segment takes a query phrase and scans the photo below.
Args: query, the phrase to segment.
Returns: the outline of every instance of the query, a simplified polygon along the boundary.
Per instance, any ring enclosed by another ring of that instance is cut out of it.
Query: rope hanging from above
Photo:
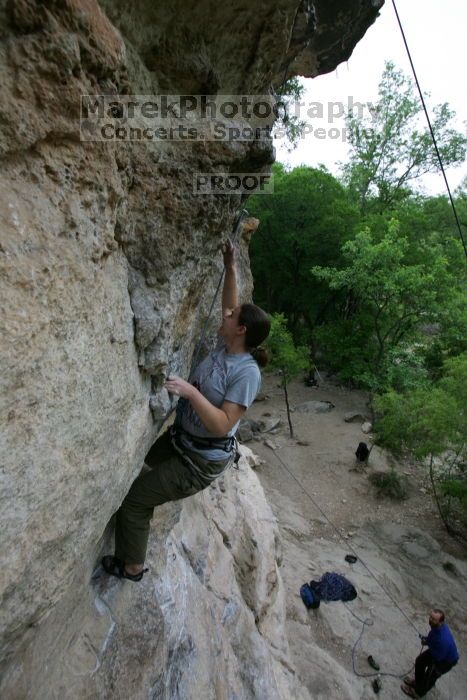
[[[456,208],[454,202],[449,185],[440,153],[438,148],[437,141],[432,126],[424,98],[419,82],[405,34],[402,25],[396,5],[395,0],[391,0],[407,53],[414,77],[426,118],[440,167],[444,179],[450,202],[456,223],[460,239],[462,243],[465,255],[467,259],[467,249]]]

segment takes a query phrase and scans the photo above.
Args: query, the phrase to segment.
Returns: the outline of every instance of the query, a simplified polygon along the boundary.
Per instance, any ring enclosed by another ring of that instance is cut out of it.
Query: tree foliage
[[[274,181],[274,196],[258,196],[251,199],[250,212],[261,220],[261,224],[251,243],[252,270],[255,281],[255,301],[269,310],[285,314],[295,338],[300,342],[306,336],[308,341],[315,325],[323,316],[330,301],[328,289],[310,274],[312,265],[320,264],[325,265],[338,264],[341,244],[352,236],[354,226],[358,220],[358,212],[344,188],[335,178],[323,169],[299,167],[288,173],[280,164],[273,167]]]
[[[345,291],[346,305],[341,316],[326,324],[320,331],[320,337],[333,368],[339,368],[342,376],[376,391],[387,386],[390,371],[407,355],[407,348],[420,337],[420,323],[429,323],[437,320],[442,306],[450,296],[450,278],[447,271],[448,263],[439,247],[423,245],[414,261],[409,242],[406,237],[401,235],[399,222],[393,218],[380,238],[376,237],[368,226],[342,246],[343,268],[315,266],[312,273],[327,284],[331,290]]]
[[[303,135],[306,123],[291,113],[291,109],[295,102],[300,102],[303,95],[304,87],[297,77],[286,80],[279,90],[277,107],[278,107],[279,118],[274,127],[273,135],[276,139],[281,137],[286,139],[286,150],[291,152],[298,146],[299,142]]]
[[[376,426],[376,434],[380,443],[400,453],[408,452],[417,459],[428,463],[433,490],[442,516],[448,529],[467,538],[467,362],[467,352],[446,360],[443,375],[439,381],[427,387],[420,387],[408,393],[401,393],[391,390],[376,400],[376,407],[380,413]]]
[[[255,287],[255,301],[271,312],[277,312],[270,341],[274,367],[280,369],[288,409],[287,383],[295,373],[294,362],[305,365],[305,342],[310,358],[354,384],[368,388],[379,416],[376,425],[380,441],[391,449],[404,450],[427,465],[441,515],[450,529],[467,520],[466,454],[463,438],[466,434],[467,308],[465,293],[465,259],[450,203],[445,196],[429,197],[416,192],[416,184],[421,175],[439,169],[430,135],[422,122],[422,108],[411,81],[388,62],[382,77],[377,101],[369,118],[349,114],[347,121],[351,150],[341,183],[322,167],[316,169],[303,166],[288,172],[282,165],[274,166],[274,195],[252,197],[250,211],[262,221],[250,247]],[[445,166],[458,164],[466,155],[466,138],[451,127],[453,113],[447,104],[434,107],[432,123]],[[456,207],[463,230],[467,232],[467,179],[455,194]]]
[[[346,122],[350,152],[350,159],[343,169],[344,177],[364,213],[369,210],[369,204],[375,205],[378,211],[394,206],[410,194],[413,183],[424,174],[438,171],[439,164],[429,130],[425,123],[422,106],[412,80],[390,62],[387,62],[379,85],[379,99],[372,107],[370,115],[362,116],[349,113]],[[432,111],[431,121],[440,154],[445,166],[461,163],[465,158],[467,141],[464,135],[452,128],[451,123],[455,114],[445,102],[435,106]]]

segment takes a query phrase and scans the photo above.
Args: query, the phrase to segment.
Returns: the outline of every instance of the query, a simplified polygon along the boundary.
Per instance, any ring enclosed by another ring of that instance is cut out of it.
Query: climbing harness
[[[221,437],[217,438],[213,437],[198,437],[175,425],[171,427],[171,437],[175,438],[180,443],[180,436],[183,434],[189,440],[192,445],[198,449],[214,449],[221,450],[229,454],[230,454],[236,445],[236,441],[235,436]]]
[[[221,442],[225,444],[218,449],[223,449],[227,452],[225,445],[228,442],[232,445],[229,455],[228,461],[220,472],[213,474],[207,474],[192,459],[180,439],[181,430],[171,425],[170,432],[171,444],[184,463],[199,476],[211,482],[212,482],[227,471],[233,464],[238,462],[240,455],[238,451],[238,444],[235,437],[224,439],[209,439],[213,445],[217,442]],[[206,450],[206,444],[202,447]]]

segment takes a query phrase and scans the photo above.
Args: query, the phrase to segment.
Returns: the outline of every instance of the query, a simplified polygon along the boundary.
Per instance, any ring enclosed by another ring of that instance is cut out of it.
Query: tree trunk
[[[293,438],[294,436],[293,428],[291,420],[290,408],[289,404],[287,388],[287,383],[285,377],[283,379],[283,385],[286,405],[288,422],[289,424],[290,437]]]
[[[449,534],[454,534],[454,533],[441,507],[438,494],[436,489],[434,476],[433,465],[433,456],[431,453],[430,457],[429,472],[430,480],[432,487],[435,500],[438,510],[440,516],[446,529]]]

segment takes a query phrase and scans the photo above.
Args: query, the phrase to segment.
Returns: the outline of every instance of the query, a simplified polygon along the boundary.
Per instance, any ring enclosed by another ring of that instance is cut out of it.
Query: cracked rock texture
[[[311,3],[283,0],[273,3],[152,2],[109,0],[0,0],[0,227],[1,368],[0,521],[0,672],[10,697],[53,697],[60,694],[58,640],[73,627],[77,652],[68,656],[69,667],[95,674],[96,649],[113,648],[105,600],[95,609],[102,635],[86,637],[87,617],[79,612],[93,596],[88,580],[102,546],[102,534],[143,463],[144,457],[173,406],[160,386],[167,371],[187,376],[195,344],[208,309],[221,267],[219,249],[243,204],[240,196],[194,196],[192,186],[194,172],[267,172],[274,157],[271,141],[106,143],[80,142],[80,95],[85,94],[269,94],[281,84],[285,73],[315,76],[333,69],[352,49],[376,17],[383,0],[322,0]],[[146,697],[144,663],[163,675],[169,673],[173,653],[143,661],[137,651],[139,633],[129,624],[126,649],[119,648],[105,667],[112,679],[125,671]],[[251,224],[241,231],[239,256],[242,299],[252,294],[247,251]],[[37,668],[47,663],[47,676],[56,679],[45,696],[37,684]],[[257,683],[247,681],[243,693],[266,697]],[[145,609],[143,598],[127,600],[129,620],[133,604]],[[188,658],[195,640],[187,637],[183,653]],[[246,602],[250,591],[246,582],[239,590]],[[141,588],[148,594],[162,582]]]
[[[76,574],[75,582],[42,624],[38,624],[30,633],[31,641],[19,661],[11,665],[3,681],[2,696],[11,700],[18,698],[167,698],[199,698],[215,700],[233,698],[311,698],[299,681],[290,662],[287,638],[284,634],[285,616],[284,590],[278,568],[281,558],[277,523],[252,467],[256,462],[250,450],[243,448],[239,469],[232,469],[205,491],[189,499],[164,505],[156,512],[147,563],[151,570],[139,585],[107,577],[99,566],[84,596],[79,586],[85,566]],[[40,671],[46,659],[53,660],[46,675]]]

